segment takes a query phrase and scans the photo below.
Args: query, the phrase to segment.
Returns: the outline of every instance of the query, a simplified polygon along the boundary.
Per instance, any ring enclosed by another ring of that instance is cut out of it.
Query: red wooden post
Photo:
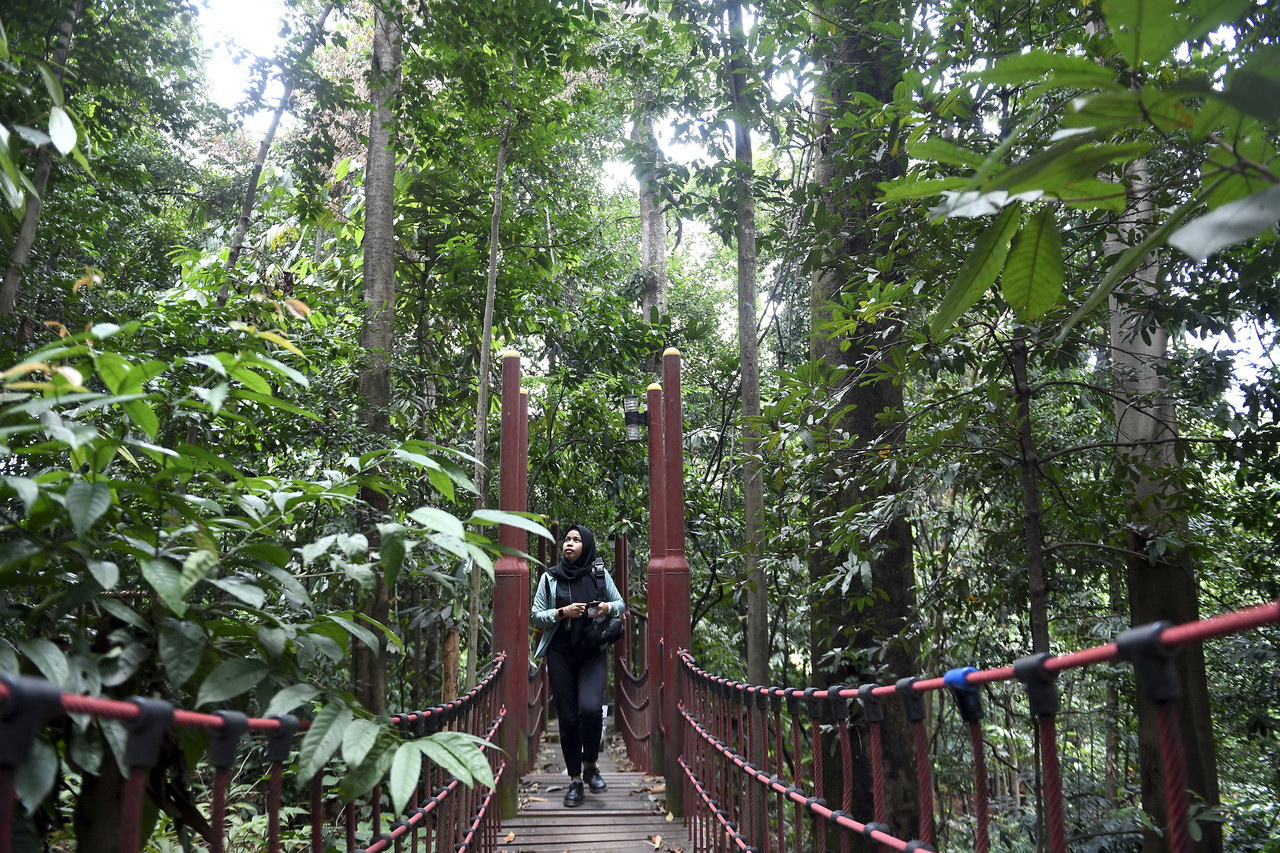
[[[690,589],[689,566],[685,555],[683,425],[680,352],[669,347],[663,354],[663,421],[666,510],[665,515],[665,536],[666,552],[664,602],[664,674],[665,690],[663,715],[668,723],[664,751],[668,757],[667,806],[674,815],[684,816],[682,781],[679,777],[677,759],[683,754],[684,728],[679,712],[686,690],[678,652],[690,648]]]
[[[499,745],[518,768],[525,765],[527,749],[522,722],[527,703],[527,684],[529,589],[528,567],[525,560],[505,553],[496,561],[493,597],[493,645],[495,654],[506,653],[506,660],[498,687],[498,702],[506,707],[508,716],[499,733]],[[502,353],[501,453],[499,475],[499,509],[506,511],[519,511],[525,503],[520,494],[527,464],[527,448],[524,444],[525,432],[520,423],[524,410],[520,386],[521,355],[513,350]],[[502,818],[513,818],[518,810],[517,785],[519,773],[505,775],[499,786],[499,800]],[[523,552],[525,538],[521,529],[510,525],[499,525],[499,544]]]
[[[661,385],[654,383],[647,388],[648,425],[650,548],[648,567],[647,647],[645,652],[650,700],[648,713],[649,727],[650,772],[661,776],[665,771],[665,752],[662,728],[664,717],[660,701],[660,689],[663,679],[662,650],[665,606],[666,526],[666,502],[663,422],[663,390]]]

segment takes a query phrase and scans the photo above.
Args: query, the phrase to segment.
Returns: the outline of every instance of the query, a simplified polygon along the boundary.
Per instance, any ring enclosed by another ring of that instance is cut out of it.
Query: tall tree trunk
[[[363,261],[364,299],[365,305],[361,341],[369,359],[359,378],[359,389],[365,405],[361,410],[362,424],[373,434],[390,436],[391,364],[396,315],[394,204],[395,151],[395,107],[399,93],[401,70],[401,53],[399,25],[378,5],[375,10],[371,96],[372,105],[366,174],[366,216]],[[385,638],[380,638],[380,648],[377,652],[353,640],[352,673],[356,697],[369,709],[379,714],[386,709],[387,685]],[[379,574],[372,597],[364,606],[369,616],[380,623],[386,623],[389,611],[388,590]],[[387,508],[386,495],[366,489],[361,492],[377,517],[367,519],[366,531],[372,548],[379,542],[376,525]]]
[[[509,115],[501,133],[496,163],[489,245],[488,267],[480,349],[475,441],[475,483],[477,490],[476,509],[487,507],[488,471],[488,455],[489,375],[491,360],[493,318],[500,251],[499,241],[504,186],[513,116]],[[483,575],[472,563],[470,597],[468,616],[468,639],[465,683],[469,686],[474,685],[477,665],[480,595]]]
[[[255,201],[257,188],[266,159],[283,115],[291,100],[298,67],[308,59],[319,41],[326,21],[333,8],[333,2],[328,2],[321,10],[297,60],[298,65],[282,74],[284,91],[273,113],[271,122],[259,146],[250,175],[245,197],[225,265],[225,269],[232,270],[242,253]],[[230,291],[230,277],[225,277],[216,301],[220,307],[226,304]]]
[[[1165,619],[1178,623],[1199,619],[1199,596],[1192,554],[1186,549],[1167,541],[1158,549],[1151,546],[1165,537],[1183,541],[1188,512],[1166,472],[1176,468],[1177,423],[1167,368],[1169,331],[1154,324],[1142,303],[1157,293],[1158,262],[1154,254],[1110,300],[1111,361],[1118,459],[1126,476],[1122,480],[1131,510],[1127,575],[1130,617],[1134,626]],[[1210,703],[1202,647],[1186,646],[1175,659],[1184,694],[1179,704],[1182,739],[1187,751],[1187,780],[1191,791],[1206,804],[1217,805],[1219,797]],[[1139,762],[1144,808],[1161,826],[1165,822],[1164,779],[1159,758],[1155,708],[1138,697]],[[1154,218],[1145,159],[1137,162],[1132,170],[1130,206],[1105,250],[1110,257],[1125,251],[1135,229],[1147,230]],[[1219,823],[1205,823],[1197,851],[1221,851],[1222,843]],[[1167,841],[1152,831],[1144,835],[1144,853],[1167,850]]]
[[[756,308],[757,290],[756,222],[753,189],[754,178],[751,132],[747,117],[753,114],[746,93],[748,67],[745,58],[746,44],[741,3],[731,2],[727,9],[729,18],[729,81],[733,108],[735,112],[735,174],[737,266],[738,342],[740,357],[742,414],[745,570],[747,578],[747,677],[749,684],[770,684],[768,636],[768,586],[759,555],[760,520],[763,513],[763,479],[757,459],[761,442],[753,420],[761,415]]]
[[[23,218],[10,260],[0,287],[0,316],[12,316],[24,271],[30,260],[52,164],[52,149],[47,145],[39,149],[36,168],[32,181],[35,192],[27,197]],[[73,34],[87,4],[87,0],[76,0],[59,27],[58,36],[50,62],[53,77],[61,84],[66,74],[66,63]]]
[[[633,127],[631,139],[642,151],[643,160],[635,172],[638,188],[641,229],[641,313],[646,322],[654,323],[664,314],[667,288],[665,218],[662,210],[657,168],[660,152],[654,128],[654,118],[648,110],[651,99],[647,98],[641,105],[641,113]]]
[[[1031,409],[1032,391],[1028,376],[1028,348],[1025,332],[1020,331],[1012,343],[1011,362],[1017,411],[1017,429],[1024,512],[1024,535],[1028,560],[1029,616],[1033,653],[1049,652],[1049,639],[1045,556],[1042,522],[1043,516],[1043,499],[1038,485],[1039,463],[1035,445]]]
[[[851,282],[867,281],[867,263],[891,255],[891,238],[876,231],[875,184],[899,176],[903,169],[882,129],[866,135],[834,130],[833,121],[859,111],[854,95],[890,102],[905,62],[900,45],[875,25],[906,23],[897,0],[815,0],[815,15],[834,36],[817,44],[820,75],[816,100],[818,150],[815,163],[815,181],[824,194],[822,202],[831,219],[841,224],[837,234],[823,235],[828,244],[811,283],[812,358],[830,368],[830,394],[843,405],[833,433],[852,437],[853,445],[842,447],[827,467],[814,517],[835,519],[894,494],[898,486],[858,475],[865,459],[893,453],[899,433],[882,415],[903,410],[902,388],[887,379],[867,380],[862,376],[896,344],[900,331],[891,319],[864,323],[852,337],[834,338],[821,330],[831,319],[831,304],[843,302]],[[917,647],[906,631],[915,606],[912,533],[906,517],[898,513],[871,540],[858,543],[858,555],[870,561],[869,584],[854,576],[848,596],[862,599],[863,609],[855,611],[843,595],[812,593],[811,650],[817,684],[879,682],[915,674]],[[885,765],[888,769],[886,822],[898,834],[912,838],[919,824],[912,741],[901,703],[885,703]],[[848,554],[829,545],[841,532],[834,526],[815,529],[809,567],[812,590],[820,590],[845,562]],[[854,737],[852,805],[856,813],[870,814],[873,800],[866,738]],[[831,803],[842,788],[837,749],[828,745],[826,792]]]

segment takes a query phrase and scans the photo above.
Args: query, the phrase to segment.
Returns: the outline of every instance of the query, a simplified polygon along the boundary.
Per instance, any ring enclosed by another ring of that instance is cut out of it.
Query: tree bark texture
[[[738,338],[741,378],[745,569],[747,580],[747,677],[749,684],[770,684],[768,634],[768,585],[759,555],[760,522],[763,512],[763,479],[757,459],[761,440],[751,420],[761,415],[756,305],[757,293],[756,223],[753,190],[754,171],[751,132],[746,117],[753,113],[746,95],[748,69],[745,60],[746,43],[741,3],[731,2],[728,8],[730,32],[728,74],[735,119],[735,174],[737,267]]]
[[[656,166],[660,156],[653,115],[646,111],[635,121],[630,140],[641,149],[643,158],[641,165],[635,169],[638,190],[641,230],[641,313],[646,322],[655,323],[665,312],[667,283],[666,258],[666,230]]]
[[[1199,619],[1199,593],[1192,554],[1172,543],[1154,548],[1164,536],[1182,542],[1187,524],[1186,508],[1167,474],[1178,464],[1174,453],[1178,430],[1167,367],[1169,332],[1152,321],[1141,303],[1157,293],[1158,261],[1153,255],[1110,300],[1110,346],[1118,461],[1131,510],[1128,544],[1132,553],[1127,566],[1128,602],[1133,626],[1166,619],[1178,624]],[[1183,648],[1175,660],[1184,693],[1179,705],[1182,740],[1186,746],[1187,782],[1196,799],[1215,806],[1219,797],[1210,701],[1202,647],[1198,644]],[[1165,818],[1164,777],[1159,757],[1156,712],[1151,704],[1138,697],[1139,763],[1144,809],[1162,826]],[[1130,206],[1105,250],[1113,258],[1126,249],[1136,228],[1146,229],[1154,220],[1145,160],[1137,162],[1130,176]],[[1202,823],[1203,837],[1195,846],[1202,853],[1222,850],[1220,823]],[[1167,850],[1167,841],[1153,831],[1144,835],[1144,853]]]
[[[364,242],[363,271],[365,312],[360,340],[369,360],[359,376],[359,389],[365,405],[361,412],[362,424],[372,435],[390,435],[391,361],[395,340],[396,299],[395,272],[394,194],[395,160],[395,108],[400,87],[401,53],[398,24],[379,7],[375,11],[371,97],[372,104],[366,173],[366,226]],[[353,640],[352,677],[357,698],[373,713],[384,712],[387,694],[386,647],[383,639],[377,652]],[[389,595],[380,575],[365,611],[378,622],[385,623],[389,612]],[[362,497],[371,504],[376,517],[368,519],[367,534],[373,548],[377,540],[376,524],[386,509],[386,496],[362,489]]]
[[[1020,332],[1012,343],[1011,362],[1017,411],[1017,428],[1024,513],[1024,533],[1028,564],[1029,617],[1033,653],[1049,652],[1049,639],[1046,567],[1043,531],[1043,499],[1038,485],[1039,463],[1036,449],[1031,408],[1032,392],[1028,375],[1028,349],[1025,334]]]
[[[25,269],[29,263],[52,165],[52,149],[47,144],[38,151],[36,168],[32,181],[35,192],[27,198],[23,218],[3,281],[0,285],[0,316],[12,316]],[[76,0],[59,27],[58,36],[50,62],[52,75],[61,85],[66,75],[66,64],[73,34],[87,4],[87,0]]]
[[[903,164],[889,153],[883,129],[863,135],[834,129],[833,121],[860,109],[852,99],[858,93],[888,102],[905,66],[900,45],[872,25],[881,21],[903,22],[902,9],[892,0],[862,3],[834,0],[815,3],[815,14],[832,36],[817,43],[821,77],[816,98],[818,148],[814,172],[829,218],[841,224],[838,233],[819,235],[827,242],[811,284],[812,358],[831,368],[831,395],[843,405],[833,432],[853,437],[853,445],[842,447],[827,471],[815,515],[809,571],[813,590],[821,589],[848,557],[830,544],[840,533],[840,516],[895,493],[895,485],[863,482],[859,472],[867,455],[892,453],[898,435],[881,413],[902,411],[902,388],[887,380],[867,380],[862,377],[898,340],[898,329],[890,319],[861,325],[854,336],[837,339],[821,331],[831,317],[831,304],[842,300],[854,282],[866,281],[871,265],[889,251],[891,238],[876,231],[875,184],[902,174]],[[847,598],[838,589],[812,600],[811,650],[816,683],[851,685],[871,681],[882,683],[916,673],[917,647],[905,630],[915,610],[912,533],[907,518],[898,514],[870,541],[858,542],[858,551],[870,561],[870,584],[853,577]],[[914,838],[919,823],[912,740],[901,703],[885,703],[884,745],[887,774],[887,823],[897,835]],[[866,737],[854,737],[853,813],[872,816],[870,756]],[[838,751],[829,743],[825,762],[828,801],[840,802],[835,792],[841,791]],[[848,598],[861,599],[865,606],[855,611]],[[836,649],[847,651],[833,660]]]
[[[271,122],[259,146],[250,174],[245,196],[224,269],[233,269],[242,252],[256,198],[257,187],[271,146],[283,116],[291,100],[297,67],[283,73],[284,91],[273,113]],[[314,50],[323,32],[326,20],[333,8],[333,3],[328,1],[322,9],[304,45],[298,63],[304,63]],[[225,277],[216,300],[219,306],[225,305],[230,293],[231,279]]]

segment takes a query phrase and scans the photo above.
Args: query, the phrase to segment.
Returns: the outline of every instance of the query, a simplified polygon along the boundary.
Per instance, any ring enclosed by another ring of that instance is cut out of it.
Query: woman
[[[549,677],[559,719],[561,747],[570,781],[563,805],[574,808],[584,802],[584,786],[596,794],[608,788],[596,765],[602,738],[602,712],[606,674],[606,657],[602,648],[587,642],[585,635],[588,621],[608,609],[620,617],[625,605],[611,577],[603,571],[603,589],[599,588],[593,569],[596,558],[595,536],[586,527],[576,524],[568,529],[562,547],[564,558],[542,575],[532,607],[531,623],[542,630],[535,657],[547,656]]]

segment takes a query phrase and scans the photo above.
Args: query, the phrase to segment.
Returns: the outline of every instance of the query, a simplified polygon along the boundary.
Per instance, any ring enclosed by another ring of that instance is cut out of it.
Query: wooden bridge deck
[[[560,754],[557,729],[553,720],[532,771],[520,781],[520,816],[502,823],[498,850],[509,853],[689,853],[691,848],[686,830],[680,818],[668,819],[662,778],[633,772],[622,750],[620,739],[615,735],[608,737],[598,765],[609,789],[601,794],[587,793],[584,805],[568,809],[561,803],[568,784]]]

